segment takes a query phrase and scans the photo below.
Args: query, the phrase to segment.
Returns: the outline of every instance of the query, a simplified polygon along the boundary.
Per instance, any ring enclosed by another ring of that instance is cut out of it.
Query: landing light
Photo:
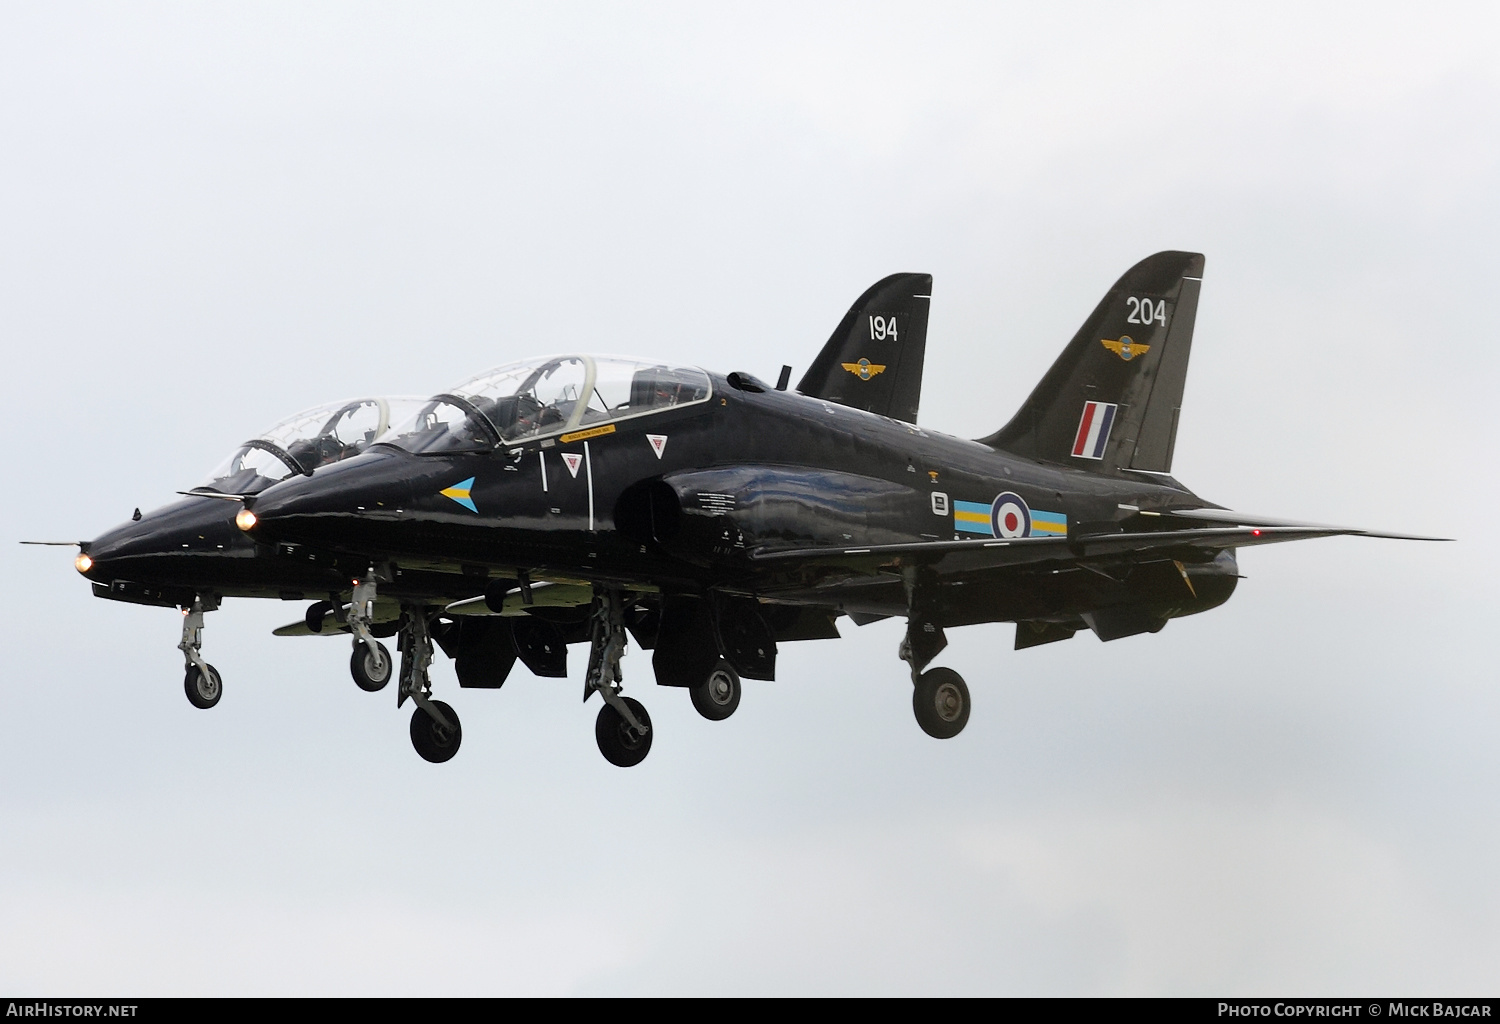
[[[81,573],[86,574],[93,567],[93,559],[86,553],[80,553],[75,559],[75,568]]]
[[[235,524],[243,531],[248,531],[254,528],[258,521],[258,519],[254,512],[249,509],[243,509],[235,515]]]

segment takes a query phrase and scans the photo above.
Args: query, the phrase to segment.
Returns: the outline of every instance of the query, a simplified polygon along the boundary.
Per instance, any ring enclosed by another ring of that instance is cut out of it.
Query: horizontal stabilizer
[[[1453,541],[1455,538],[1447,538],[1368,530],[1309,523],[1279,518],[1254,516],[1227,509],[1209,508],[1172,510],[1161,514],[1179,518],[1247,527],[1294,527],[1335,531],[1339,533],[1375,538],[1426,541]]]

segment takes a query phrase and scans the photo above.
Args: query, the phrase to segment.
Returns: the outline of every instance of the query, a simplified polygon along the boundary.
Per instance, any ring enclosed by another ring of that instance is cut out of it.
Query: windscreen
[[[364,398],[322,405],[286,418],[242,445],[211,472],[207,481],[196,489],[232,494],[252,494],[297,473],[310,473],[321,466],[356,455],[387,432],[392,424],[408,417],[424,403],[422,399],[407,397]]]
[[[712,391],[708,375],[696,368],[626,358],[568,355],[521,362],[496,368],[462,383],[448,393],[434,397],[413,420],[399,428],[383,441],[417,453],[477,450],[553,435],[707,400]]]

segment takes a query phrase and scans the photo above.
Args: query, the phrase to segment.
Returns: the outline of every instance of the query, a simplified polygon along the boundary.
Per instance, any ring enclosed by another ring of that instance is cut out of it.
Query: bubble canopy
[[[295,474],[310,474],[318,467],[357,455],[389,430],[390,425],[409,417],[426,402],[417,397],[369,397],[330,403],[309,409],[283,420],[243,444],[210,473],[207,482],[194,489],[231,494],[252,494]]]
[[[485,449],[555,435],[707,401],[713,391],[708,374],[697,368],[635,359],[581,355],[561,355],[513,363],[487,371],[428,401],[417,415],[379,441],[413,453],[433,453]]]

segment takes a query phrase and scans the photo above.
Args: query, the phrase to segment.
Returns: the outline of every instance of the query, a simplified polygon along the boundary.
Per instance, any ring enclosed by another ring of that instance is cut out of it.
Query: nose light
[[[85,574],[93,567],[93,559],[86,553],[80,553],[75,559],[75,568],[81,573]]]
[[[242,509],[235,515],[235,524],[243,531],[248,531],[254,528],[259,519],[251,509]]]

